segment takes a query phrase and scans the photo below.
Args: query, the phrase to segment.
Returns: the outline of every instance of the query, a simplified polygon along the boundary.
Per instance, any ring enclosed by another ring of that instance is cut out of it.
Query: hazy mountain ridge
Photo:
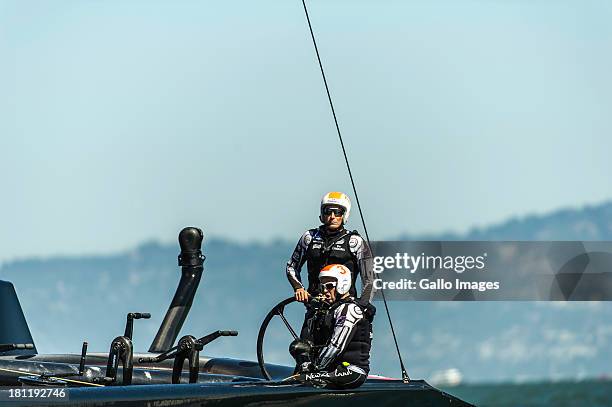
[[[413,377],[430,377],[434,371],[457,367],[471,381],[596,376],[608,372],[612,362],[612,355],[607,351],[612,343],[612,306],[608,303],[468,303],[392,302],[390,306],[405,361]],[[79,352],[81,340],[89,340],[91,351],[105,351],[111,340],[123,330],[126,313],[134,311],[152,312],[151,321],[138,321],[135,332],[136,349],[143,350],[148,347],[174,293],[179,276],[177,263],[178,245],[149,242],[129,251],[112,255],[20,260],[6,263],[0,269],[0,278],[12,281],[15,285],[40,352]],[[217,329],[236,329],[241,332],[238,338],[225,338],[208,346],[204,353],[255,359],[255,339],[260,322],[271,306],[292,293],[284,275],[284,265],[296,242],[280,241],[269,243],[235,243],[228,239],[205,239],[205,273],[190,315],[181,333],[201,335]],[[464,236],[450,234],[422,237],[431,240],[459,239],[480,240],[520,240],[555,239],[612,240],[612,202],[601,205],[512,220],[487,228],[473,230]],[[379,307],[379,317],[376,322],[371,372],[397,375],[397,362],[383,308]],[[267,353],[274,362],[290,362],[286,351],[288,340],[280,336],[270,339]],[[302,311],[298,307],[294,309],[295,321],[299,320]]]
[[[514,217],[502,223],[483,228],[473,228],[464,234],[448,233],[420,236],[416,240],[524,240],[583,240],[612,241],[612,202],[606,202],[598,205],[588,205],[578,209],[562,209],[543,215],[530,215],[522,217]],[[408,238],[411,236],[406,234],[403,238]]]

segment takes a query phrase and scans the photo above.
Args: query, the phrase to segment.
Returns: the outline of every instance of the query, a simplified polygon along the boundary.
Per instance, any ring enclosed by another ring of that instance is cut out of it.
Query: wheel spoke
[[[271,320],[278,315],[292,335],[294,339],[299,338],[287,320],[284,315],[284,307],[288,304],[292,303],[296,301],[295,297],[292,296],[282,301],[273,308],[266,316],[260,327],[257,338],[257,357],[259,366],[263,377],[267,380],[271,380],[272,378],[266,368],[264,357],[264,340],[266,331]]]
[[[281,319],[284,323],[290,332],[294,339],[298,339],[298,337],[294,330],[289,323],[282,312],[279,312],[278,314]]]

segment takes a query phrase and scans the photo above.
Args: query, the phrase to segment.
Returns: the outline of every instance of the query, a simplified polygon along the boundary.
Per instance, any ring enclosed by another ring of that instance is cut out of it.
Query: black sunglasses
[[[340,216],[344,215],[345,211],[345,209],[344,208],[332,207],[327,207],[323,209],[323,214],[326,215],[331,215],[332,213],[336,216]]]
[[[328,282],[326,283],[321,283],[321,285],[322,289],[330,291],[332,289],[336,287],[337,283],[335,282]]]

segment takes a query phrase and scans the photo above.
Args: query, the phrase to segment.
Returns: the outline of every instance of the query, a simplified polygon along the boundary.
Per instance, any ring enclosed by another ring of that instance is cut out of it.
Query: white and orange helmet
[[[325,206],[339,206],[345,209],[345,212],[343,216],[343,223],[347,223],[350,215],[351,204],[350,200],[347,195],[341,192],[329,192],[322,197],[321,202],[320,208],[322,213]]]
[[[336,288],[336,292],[341,295],[346,294],[350,290],[352,282],[351,272],[346,266],[339,264],[332,264],[327,266],[326,266],[320,271],[319,275],[319,279],[326,277],[335,278],[337,282]]]

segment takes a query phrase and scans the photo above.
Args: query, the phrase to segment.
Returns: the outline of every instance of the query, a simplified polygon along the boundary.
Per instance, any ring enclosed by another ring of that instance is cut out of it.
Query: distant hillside
[[[586,206],[580,209],[564,209],[543,215],[532,215],[519,218],[513,218],[500,224],[482,228],[474,228],[465,234],[447,233],[417,237],[423,240],[544,240],[583,240],[612,241],[612,201],[598,205]],[[409,234],[402,237],[409,238]]]
[[[612,344],[612,303],[524,303],[500,302],[476,303],[393,302],[390,306],[403,355],[411,376],[428,378],[441,370],[457,368],[468,381],[524,380],[594,376],[612,372],[612,356],[609,351]],[[147,349],[173,296],[179,276],[177,264],[178,244],[165,245],[149,242],[129,251],[112,255],[20,260],[4,264],[0,269],[0,279],[13,281],[40,352],[79,352],[82,340],[89,340],[91,351],[106,351],[112,339],[123,331],[126,312],[152,312],[152,320],[137,322],[135,330],[135,346],[139,351]],[[235,338],[224,338],[207,346],[203,353],[255,359],[255,342],[258,326],[271,305],[292,294],[284,275],[284,265],[296,242],[282,241],[265,244],[239,244],[228,240],[212,239],[205,241],[205,273],[191,312],[182,332],[200,336],[217,329],[237,329],[241,334]],[[430,240],[460,239],[485,240],[570,240],[612,240],[612,202],[603,205],[511,220],[500,225],[470,231],[466,236],[453,235],[427,236]],[[375,323],[375,335],[371,372],[398,376],[397,362],[383,307],[379,305],[379,315]],[[291,363],[286,349],[290,338],[278,326],[275,335],[271,336],[267,352],[271,361]],[[297,305],[292,311],[297,326],[303,310]]]

